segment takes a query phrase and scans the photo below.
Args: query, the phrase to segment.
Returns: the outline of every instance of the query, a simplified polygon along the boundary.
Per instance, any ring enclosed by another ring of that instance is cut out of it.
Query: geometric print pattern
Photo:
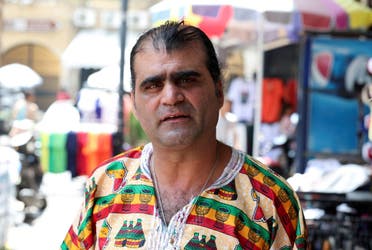
[[[306,241],[307,233],[302,210],[297,195],[291,189],[286,181],[262,164],[249,156],[245,155],[243,164],[239,165],[240,170],[227,184],[204,192],[195,200],[187,217],[179,249],[306,249]],[[85,196],[83,209],[69,230],[62,244],[60,249],[146,249],[146,243],[154,229],[152,221],[160,219],[156,213],[156,200],[154,186],[151,179],[140,167],[140,160],[143,148],[139,147],[119,155],[97,169],[86,183]]]

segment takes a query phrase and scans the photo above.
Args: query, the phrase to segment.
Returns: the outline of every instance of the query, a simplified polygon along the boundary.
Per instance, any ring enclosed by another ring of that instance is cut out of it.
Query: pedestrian
[[[120,154],[96,169],[86,183],[85,200],[82,210],[69,230],[60,249],[112,249],[116,248],[166,249],[306,249],[306,229],[302,209],[297,196],[285,180],[251,157],[216,140],[216,126],[220,109],[224,100],[221,72],[213,45],[203,31],[182,22],[168,22],[156,28],[151,29],[139,37],[130,54],[130,66],[132,78],[131,99],[135,114],[147,135],[150,143]]]
[[[252,75],[252,79],[250,80],[245,79],[242,75],[237,75],[233,77],[229,86],[226,96],[226,101],[229,111],[235,115],[236,115],[239,125],[245,128],[245,139],[244,151],[251,155],[252,155],[253,151],[253,142],[254,120],[254,107],[256,102],[255,98],[256,76],[255,71]]]
[[[23,98],[17,100],[13,107],[12,113],[12,117],[13,121],[16,120],[21,120],[28,119],[33,121],[36,122],[38,121],[40,117],[40,113],[38,105],[34,102],[36,98],[34,94],[31,90],[25,90],[21,93],[23,94]]]

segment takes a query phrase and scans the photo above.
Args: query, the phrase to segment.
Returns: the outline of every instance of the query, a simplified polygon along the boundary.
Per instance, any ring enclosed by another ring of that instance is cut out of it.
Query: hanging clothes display
[[[284,89],[283,80],[279,78],[263,78],[262,99],[262,123],[272,123],[277,122],[281,119],[282,103],[284,93]]]
[[[86,169],[87,162],[86,159],[86,155],[87,154],[83,153],[87,151],[83,149],[87,144],[87,140],[88,140],[86,132],[77,132],[77,154],[76,158],[77,164],[76,170],[78,175],[85,175],[86,173],[85,169]]]
[[[59,173],[69,171],[72,177],[84,175],[90,175],[96,167],[106,159],[111,158],[113,153],[112,136],[117,130],[117,114],[118,108],[113,104],[117,103],[118,98],[118,94],[112,91],[93,89],[95,88],[83,88],[79,93],[77,108],[71,99],[56,100],[47,110],[42,120],[38,125],[38,129],[40,133],[41,151],[41,164],[44,172]]]
[[[41,149],[40,161],[42,170],[43,172],[47,172],[49,167],[49,147],[45,145],[49,145],[49,136],[47,133],[43,133],[43,131],[40,135],[40,141],[42,146]]]
[[[66,134],[61,134],[57,133],[55,134],[51,134],[49,137],[49,166],[48,168],[50,173],[59,173],[65,171],[67,166],[67,160],[66,141],[67,137]]]
[[[76,150],[78,145],[77,142],[77,136],[75,132],[70,131],[67,135],[66,145],[67,155],[67,170],[70,171],[72,177],[73,175],[73,177],[77,176],[77,159],[76,161],[77,154],[77,150]]]
[[[42,149],[41,152],[41,164],[44,172],[59,173],[67,171],[71,172],[72,177],[84,175],[90,175],[96,167],[102,163],[107,159],[113,156],[113,149],[112,140],[113,132],[103,131],[72,131],[65,133],[51,133],[43,132],[41,136]]]
[[[287,79],[284,89],[283,98],[285,102],[289,107],[290,114],[297,111],[297,86],[298,84],[296,79],[289,79],[288,81]]]
[[[232,106],[230,111],[237,116],[238,121],[251,124],[253,123],[254,114],[255,94],[254,96],[255,90],[255,81],[249,81],[241,77],[235,77],[231,82],[229,89],[227,93],[226,99],[230,101]]]

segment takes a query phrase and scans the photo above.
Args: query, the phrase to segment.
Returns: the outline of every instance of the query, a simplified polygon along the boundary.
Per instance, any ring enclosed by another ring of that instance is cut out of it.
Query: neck
[[[199,169],[198,173],[194,172],[194,174],[188,176],[189,180],[187,183],[182,180],[186,178],[177,177],[177,179],[171,181],[167,173],[172,173],[165,168],[164,165],[157,165],[155,155],[155,153],[150,161],[150,170],[152,174],[157,200],[160,217],[165,224],[168,224],[172,217],[195,197],[197,197],[215,181],[219,173],[216,173],[217,168],[220,164],[217,144],[214,153],[214,159],[207,165],[200,165],[193,169]],[[178,173],[189,173],[188,169],[183,169],[187,171],[178,171]],[[188,164],[180,164],[185,166]],[[160,171],[160,166],[163,166]]]
[[[156,169],[157,176],[162,186],[187,191],[197,186],[201,186],[204,181],[208,176],[213,168],[218,166],[221,158],[217,159],[217,155],[219,155],[219,144],[217,141],[214,145],[210,145],[202,149],[195,149],[184,151],[164,151],[154,147],[151,163]]]

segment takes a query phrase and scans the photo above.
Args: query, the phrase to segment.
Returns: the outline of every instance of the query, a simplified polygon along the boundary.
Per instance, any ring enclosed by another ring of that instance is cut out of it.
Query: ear
[[[224,102],[224,96],[223,85],[221,81],[219,81],[218,83],[217,81],[216,88],[216,95],[219,100],[220,108],[221,108]]]
[[[135,94],[133,90],[130,94],[131,105],[132,107],[132,112],[135,116],[137,119],[136,111],[135,96]]]

